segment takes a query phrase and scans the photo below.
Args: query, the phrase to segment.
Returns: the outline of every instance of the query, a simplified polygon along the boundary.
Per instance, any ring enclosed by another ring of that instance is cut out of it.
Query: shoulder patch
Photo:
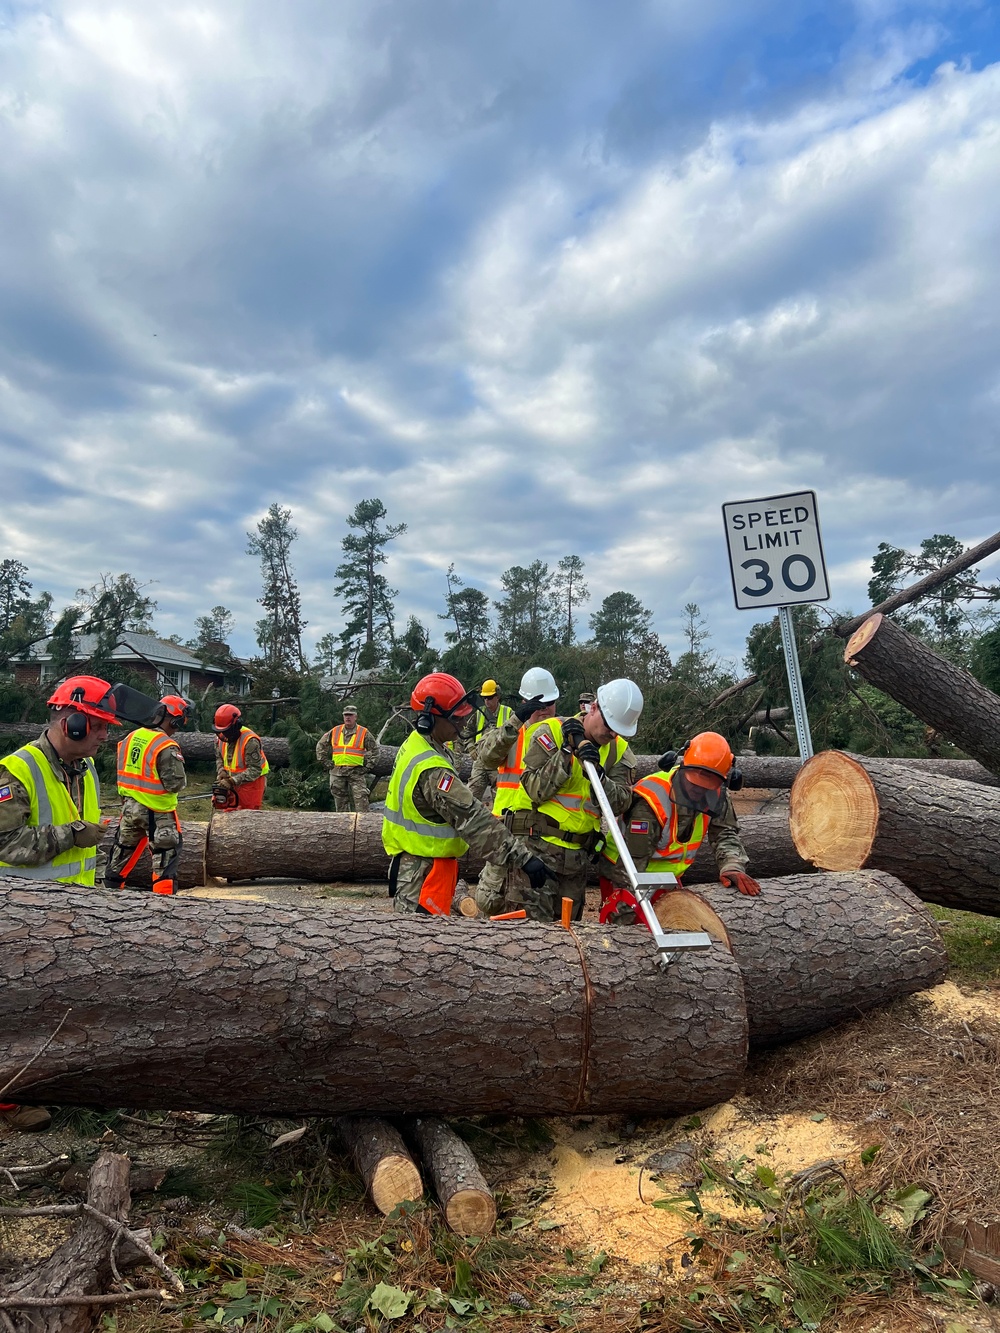
[[[649,822],[646,820],[630,820],[629,832],[632,834],[644,834],[649,832]]]
[[[448,792],[453,784],[455,775],[451,772],[445,772],[440,779],[438,783],[438,791]]]
[[[12,799],[13,795],[12,788],[8,785],[0,787],[0,802],[6,801]]]
[[[542,747],[550,753],[555,751],[557,747],[554,739],[548,732],[542,731],[538,734],[537,739]]]

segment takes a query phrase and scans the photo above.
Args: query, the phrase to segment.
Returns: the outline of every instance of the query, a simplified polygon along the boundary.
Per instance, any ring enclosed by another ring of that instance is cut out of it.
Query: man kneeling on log
[[[396,911],[432,915],[449,915],[458,878],[458,860],[470,847],[495,863],[523,869],[531,884],[540,888],[549,875],[544,863],[483,806],[457,775],[447,743],[456,739],[472,710],[465,688],[454,676],[439,672],[426,675],[412,691],[411,707],[417,715],[415,728],[397,754],[386,798],[382,832],[383,846],[391,858],[388,889]]]
[[[625,840],[639,872],[674,874],[679,880],[692,864],[706,835],[715,855],[721,883],[751,897],[760,893],[760,884],[746,873],[749,856],[739,836],[738,822],[729,793],[743,784],[726,739],[716,732],[702,732],[689,741],[680,752],[669,752],[661,757],[659,770],[634,784],[632,804],[622,818]],[[636,922],[636,900],[630,891],[613,841],[607,840],[601,863],[601,922]],[[668,890],[659,890],[653,902]]]

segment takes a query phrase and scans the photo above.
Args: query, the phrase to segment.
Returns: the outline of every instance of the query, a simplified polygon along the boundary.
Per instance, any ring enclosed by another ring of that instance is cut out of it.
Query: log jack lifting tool
[[[611,837],[614,842],[633,894],[659,954],[659,966],[665,971],[681,951],[707,951],[713,942],[707,932],[664,932],[653,908],[652,898],[658,890],[677,886],[676,876],[667,872],[653,873],[639,872],[634,864],[619,823],[612,811],[596,768],[590,761],[584,761],[583,766]]]

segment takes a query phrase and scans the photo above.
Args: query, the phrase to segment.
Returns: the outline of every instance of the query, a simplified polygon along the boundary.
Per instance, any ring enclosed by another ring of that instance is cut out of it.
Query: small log
[[[200,886],[206,884],[206,853],[209,824],[205,822],[181,821],[183,845],[178,866],[177,888],[184,889]],[[128,884],[132,887],[152,889],[152,868],[151,853],[147,850],[140,859],[134,871],[130,873]],[[113,844],[115,825],[112,825],[102,844],[102,850],[109,856]]]
[[[335,1120],[336,1128],[358,1171],[374,1204],[383,1215],[388,1215],[402,1203],[421,1199],[424,1193],[423,1182],[418,1168],[398,1131],[383,1119],[365,1117],[343,1116]]]
[[[658,901],[655,912],[666,930],[705,930],[733,953],[744,977],[751,1044],[761,1047],[792,1040],[848,1020],[865,1011],[940,982],[947,973],[947,955],[936,924],[925,906],[891,875],[877,871],[799,876],[762,881],[760,896],[748,897],[719,885],[672,891]]]
[[[799,853],[821,869],[837,871],[870,868],[884,870],[897,877],[924,901],[1000,917],[1000,790],[899,769],[885,761],[825,750],[805,763],[792,790],[790,809],[791,836]]]
[[[496,1219],[496,1206],[492,1194],[469,1146],[443,1121],[434,1117],[418,1117],[411,1122],[410,1129],[448,1225],[458,1236],[483,1238],[492,1232]]]
[[[928,725],[936,729],[994,773],[1000,773],[1000,696],[982,685],[970,673],[946,660],[925,643],[880,614],[870,616],[848,640],[843,657],[865,680],[892,697]]]
[[[131,1195],[156,1192],[168,1174],[168,1168],[137,1164],[132,1164],[129,1178],[129,1187]],[[78,1194],[83,1193],[86,1189],[91,1169],[83,1163],[73,1165],[64,1173],[59,1183],[60,1191]]]

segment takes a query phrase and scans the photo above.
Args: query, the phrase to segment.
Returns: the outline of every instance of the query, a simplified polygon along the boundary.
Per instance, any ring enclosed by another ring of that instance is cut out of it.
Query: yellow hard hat
[[[498,692],[498,686],[496,681],[492,679],[487,679],[483,684],[480,691],[482,698],[495,696]]]

